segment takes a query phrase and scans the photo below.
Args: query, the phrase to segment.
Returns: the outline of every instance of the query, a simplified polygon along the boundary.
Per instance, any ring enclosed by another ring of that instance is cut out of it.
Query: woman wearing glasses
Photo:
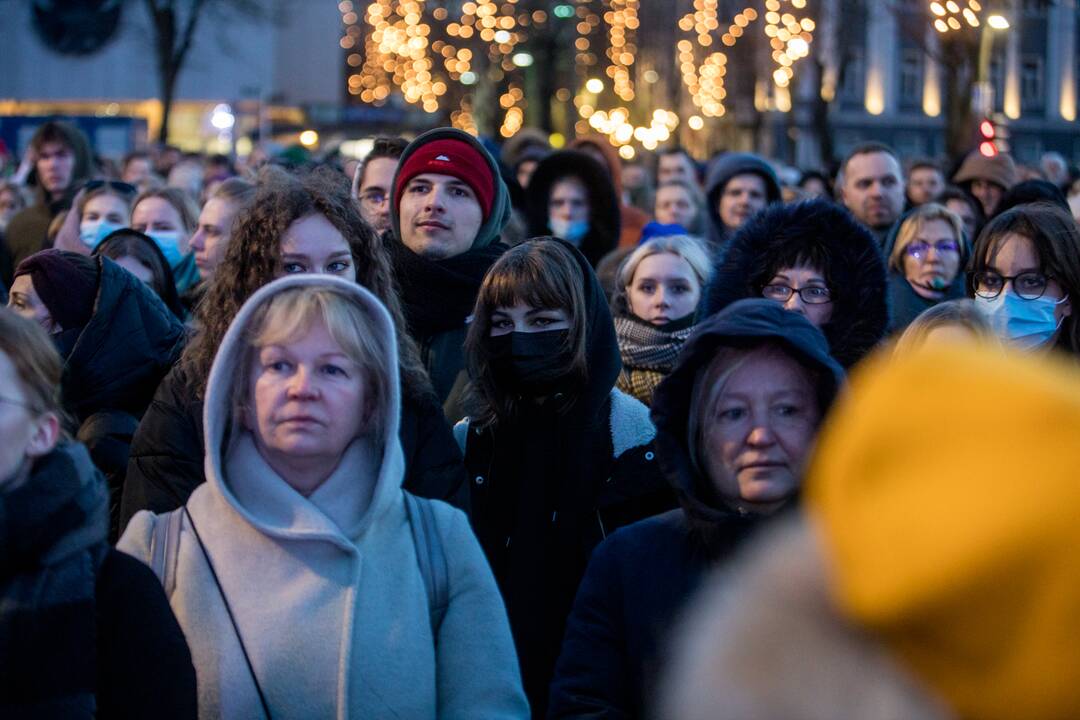
[[[975,302],[989,318],[997,334],[1008,343],[1025,350],[1054,347],[1072,354],[1080,353],[1080,329],[1072,312],[1072,298],[1080,296],[1080,230],[1067,212],[1053,205],[1039,203],[1019,206],[1001,214],[987,224],[975,245],[969,283]]]
[[[963,222],[955,213],[936,203],[928,203],[911,210],[899,223],[888,259],[889,280],[890,332],[901,332],[922,312],[943,301],[960,298],[965,294],[964,277],[960,270],[967,255],[963,234]]]
[[[789,205],[772,205],[746,222],[729,241],[704,296],[699,314],[704,319],[738,300],[751,297],[763,297],[782,304],[786,309],[803,315],[826,336],[833,357],[846,368],[855,364],[884,337],[888,322],[885,266],[874,238],[848,211],[829,201],[813,200]]]

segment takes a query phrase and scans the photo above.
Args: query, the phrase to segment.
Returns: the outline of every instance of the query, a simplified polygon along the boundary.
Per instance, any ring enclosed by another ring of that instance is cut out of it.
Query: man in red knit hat
[[[508,192],[494,160],[473,136],[453,128],[441,128],[422,134],[403,151],[393,183],[391,198],[392,233],[388,244],[410,333],[420,346],[423,359],[448,419],[452,422],[463,417],[459,401],[466,382],[463,351],[466,320],[471,313],[483,276],[506,247],[498,242],[499,234],[510,219],[511,209]]]

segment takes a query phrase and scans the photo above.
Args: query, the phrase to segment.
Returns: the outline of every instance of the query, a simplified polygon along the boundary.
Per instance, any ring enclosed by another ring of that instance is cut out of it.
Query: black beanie
[[[48,249],[32,255],[21,262],[15,272],[15,277],[29,273],[35,290],[53,318],[63,331],[84,327],[92,316],[99,283],[98,262],[91,258],[77,253],[55,249]]]

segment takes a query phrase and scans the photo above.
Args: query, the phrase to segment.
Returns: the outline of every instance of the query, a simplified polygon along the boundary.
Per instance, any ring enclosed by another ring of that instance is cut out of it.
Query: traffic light
[[[979,143],[978,148],[980,153],[986,157],[994,157],[999,152],[995,142],[996,134],[996,129],[993,123],[990,119],[984,118],[979,125]]]

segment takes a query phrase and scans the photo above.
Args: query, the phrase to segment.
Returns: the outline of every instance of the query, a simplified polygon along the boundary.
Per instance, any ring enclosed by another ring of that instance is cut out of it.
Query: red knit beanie
[[[92,258],[76,253],[54,249],[46,249],[26,258],[16,268],[15,277],[29,273],[35,291],[48,310],[51,317],[64,330],[84,327],[92,317],[99,284],[98,262]]]
[[[398,172],[394,196],[395,207],[400,207],[400,199],[405,187],[411,179],[421,174],[430,173],[452,176],[467,184],[474,191],[482,210],[484,219],[488,219],[495,197],[495,182],[492,171],[485,158],[476,148],[464,141],[453,139],[438,139],[425,144],[415,150],[405,161]]]

